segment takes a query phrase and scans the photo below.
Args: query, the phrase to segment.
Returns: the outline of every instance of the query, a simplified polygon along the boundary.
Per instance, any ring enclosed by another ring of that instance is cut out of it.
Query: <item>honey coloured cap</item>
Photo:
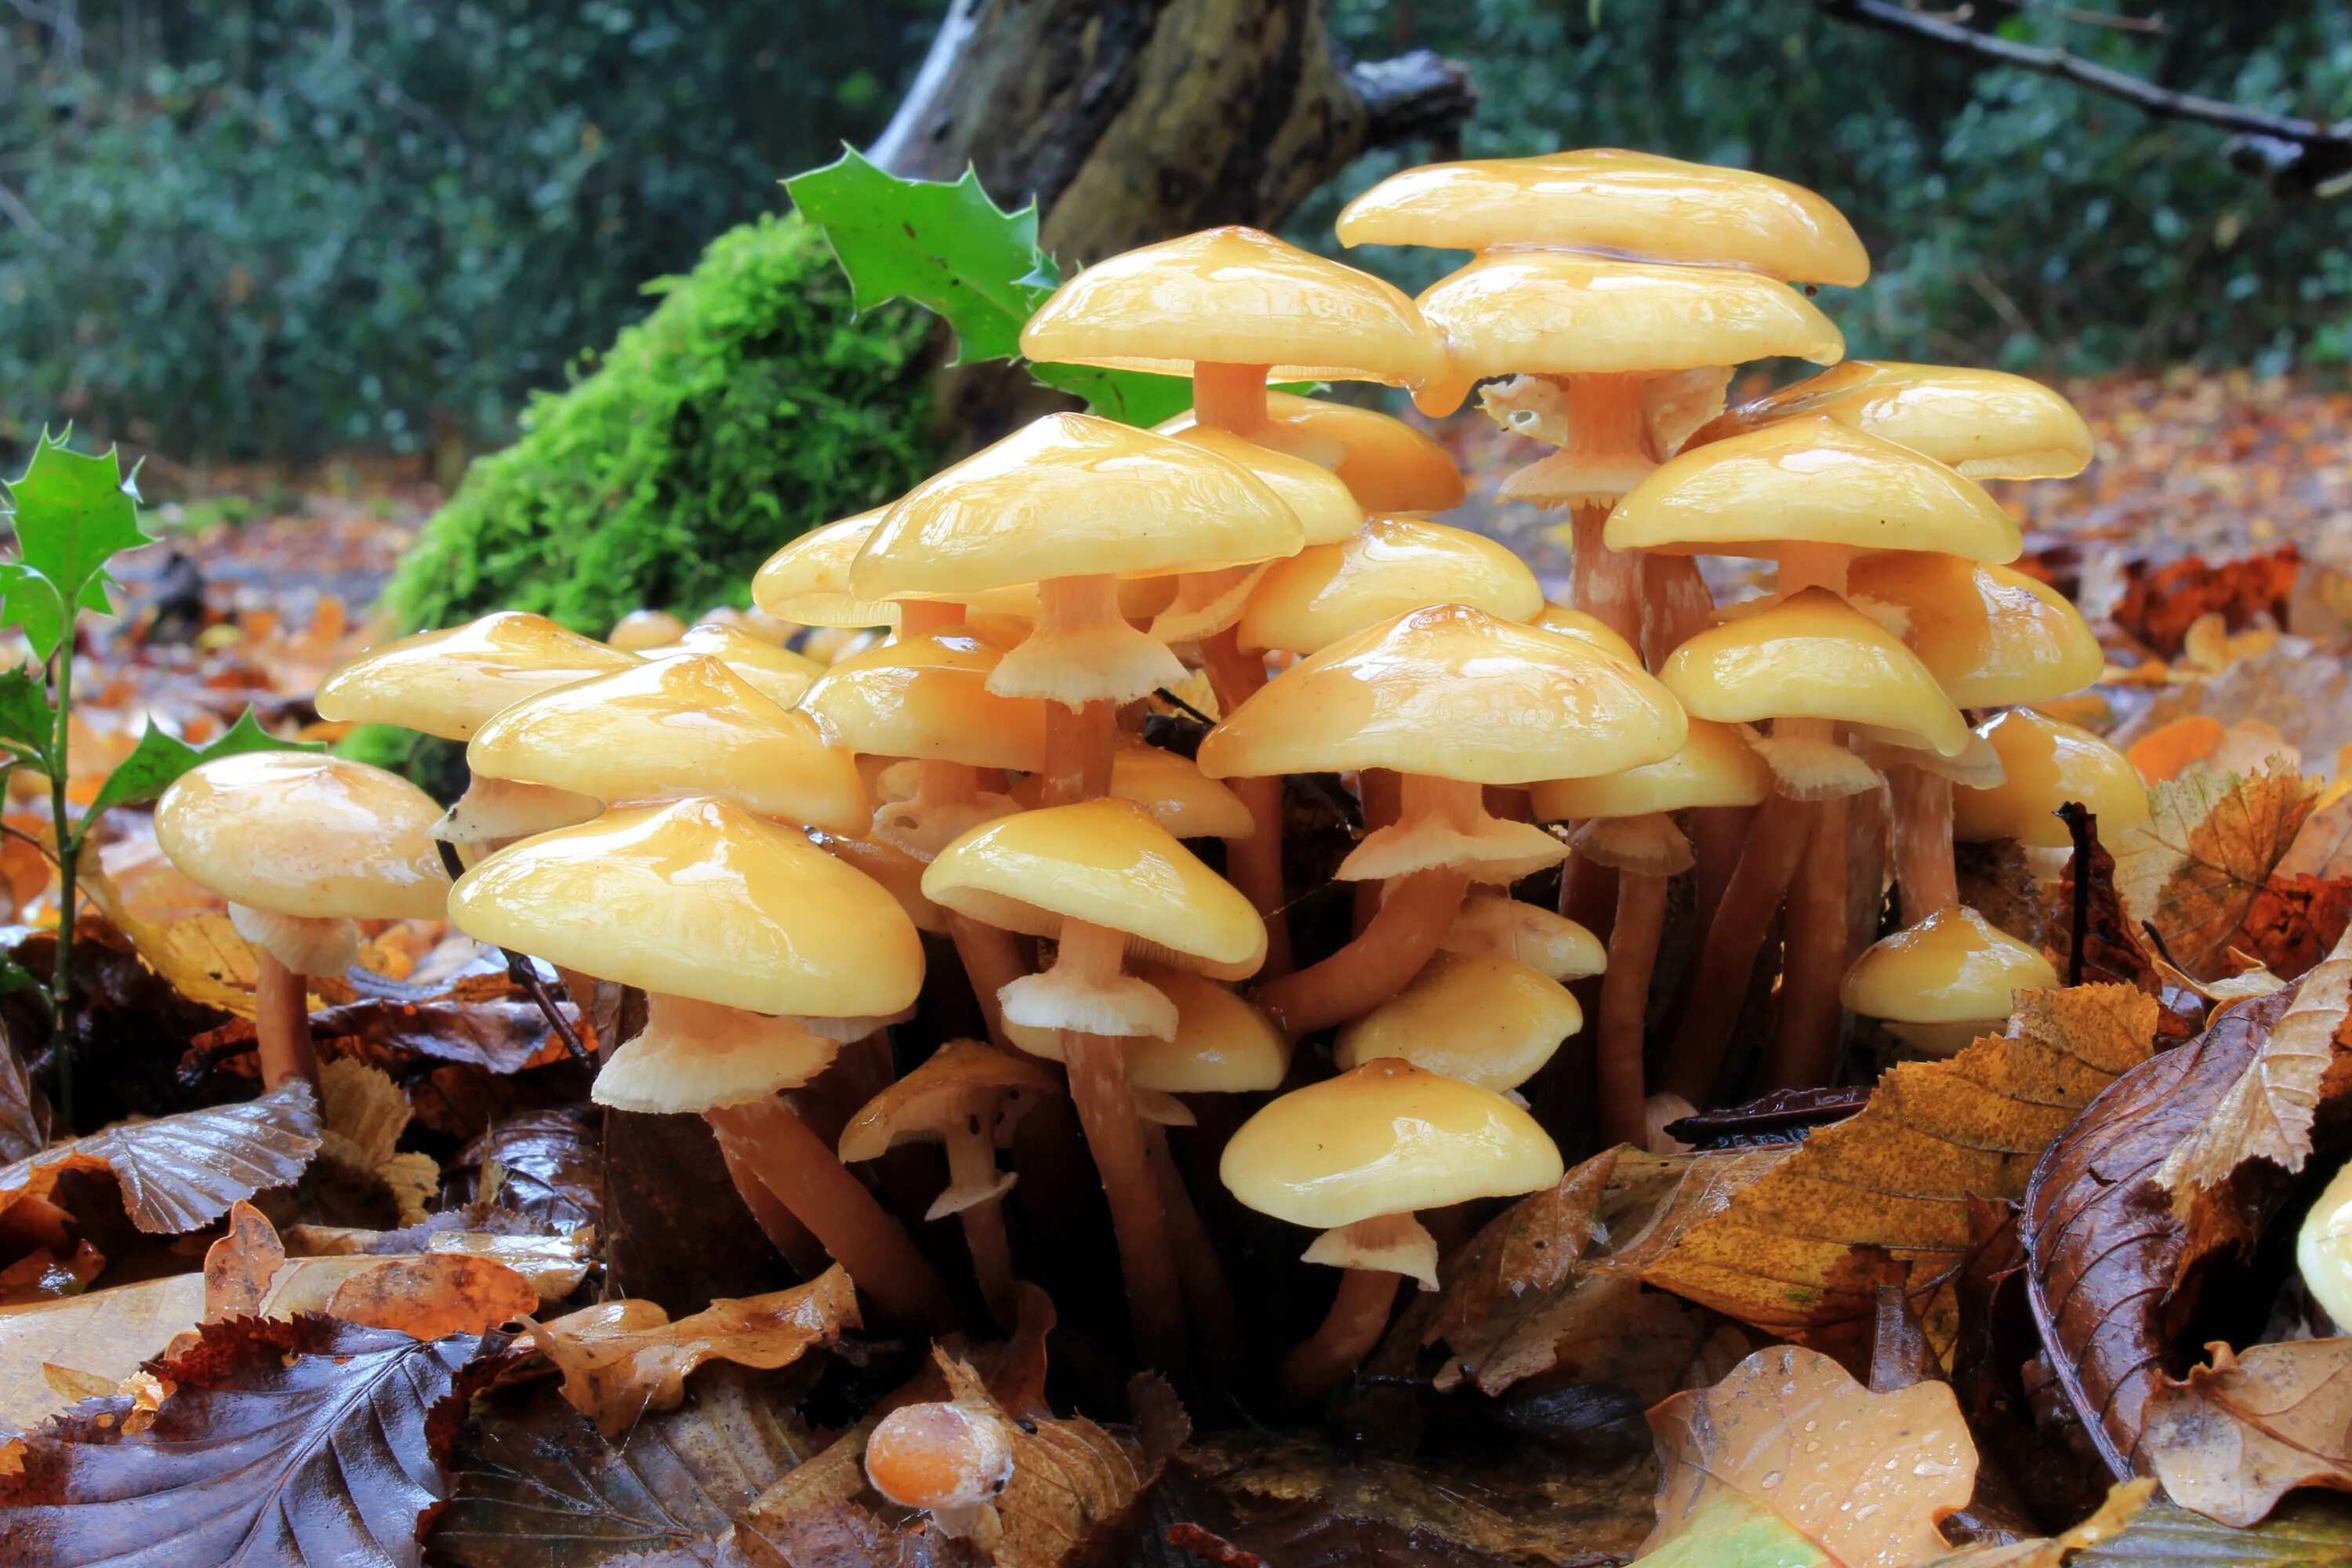
[[[1025,1059],[971,1040],[952,1040],[873,1098],[845,1124],[838,1142],[839,1157],[846,1163],[878,1158],[895,1144],[913,1141],[938,1141],[950,1128],[970,1125],[976,1118],[992,1135],[1000,1122],[1018,1118],[1030,1105],[1064,1091],[1055,1076]]]
[[[675,643],[688,629],[686,622],[670,611],[650,608],[642,608],[624,614],[611,629],[606,640],[609,646],[625,651],[636,652]]]
[[[1963,843],[2012,837],[2030,847],[2068,847],[2072,841],[2065,823],[2053,813],[2065,802],[2080,802],[2095,815],[2103,844],[2116,845],[2125,832],[2149,820],[2148,793],[2138,773],[2123,752],[2091,732],[2022,707],[2005,711],[1977,728],[2001,761],[2005,782],[1987,790],[1957,784],[1953,792],[1954,836]]]
[[[1545,629],[1592,644],[1622,660],[1641,668],[1643,661],[1641,656],[1625,638],[1596,616],[1556,603],[1548,603],[1530,623]]]
[[[1530,791],[1536,816],[1541,820],[1616,818],[1702,807],[1759,805],[1774,791],[1773,774],[1738,726],[1692,718],[1685,745],[1668,759],[1617,773],[1538,783]]]
[[[715,658],[771,700],[786,709],[798,705],[811,683],[828,668],[816,660],[727,624],[706,621],[688,628],[677,642],[644,650],[648,659],[688,654]]]
[[[1510,1196],[1550,1186],[1564,1173],[1559,1152],[1529,1114],[1495,1091],[1391,1058],[1379,1058],[1276,1100],[1255,1114],[1229,1139],[1220,1163],[1220,1177],[1237,1200],[1253,1209],[1296,1225],[1324,1230],[1489,1196]]]
[[[1843,1005],[1861,1016],[1906,1024],[1987,1024],[1996,1027],[2010,1016],[2016,992],[2055,988],[2060,984],[2053,964],[2038,951],[1999,931],[1972,908],[1954,904],[1875,942],[1850,967],[1840,987]]]
[[[1683,743],[1685,727],[1681,709],[1656,679],[1578,639],[1506,621],[1476,608],[1450,605],[1418,609],[1338,641],[1303,660],[1245,700],[1203,740],[1197,760],[1211,777],[1255,777],[1377,767],[1471,783],[1513,784],[1631,768],[1668,757]]]
[[[879,508],[810,530],[775,552],[754,574],[751,586],[753,599],[761,611],[779,619],[813,626],[856,627],[898,625],[898,607],[887,600],[863,599],[850,588],[850,569],[858,552],[887,508]]]
[[[158,847],[182,873],[235,903],[271,913],[318,919],[439,919],[450,885],[431,831],[442,808],[406,779],[358,762],[310,752],[260,751],[203,763],[173,782],[155,808]]]
[[[550,786],[614,803],[638,803],[698,795],[720,796],[753,813],[838,832],[861,832],[870,821],[871,805],[849,751],[831,744],[809,713],[781,708],[716,658],[684,654],[544,693],[499,714],[467,745],[467,765],[483,776]]]
[[[1331,468],[1226,430],[1193,428],[1172,433],[1172,437],[1201,447],[1248,469],[1279,498],[1297,520],[1307,546],[1339,542],[1352,536],[1363,523],[1365,511],[1349,489]]]
[[[1435,373],[1441,357],[1411,299],[1386,282],[1251,228],[1226,226],[1149,246],[1099,262],[1066,282],[1034,314],[1021,334],[1021,352],[1031,360],[1187,374],[1202,363],[1268,365],[1270,380],[1370,381],[1412,387]]]
[[[504,610],[454,628],[416,634],[358,655],[323,679],[314,700],[321,718],[339,722],[383,723],[451,740],[467,741],[481,725],[509,704],[553,687],[625,668],[638,662],[635,656],[565,629],[542,616]]]
[[[1548,1061],[1563,1040],[1581,1028],[1582,1016],[1576,1000],[1559,982],[1508,957],[1441,951],[1429,960],[1402,990],[1339,1029],[1333,1051],[1333,1064],[1343,1071],[1379,1058],[1398,1058],[1430,1071],[1498,1091],[1516,1089]]]
[[[1442,446],[1418,427],[1380,411],[1277,391],[1267,392],[1267,423],[1248,434],[1249,440],[1334,470],[1365,512],[1430,512],[1448,510],[1463,502],[1467,488],[1459,466]],[[1195,415],[1189,409],[1155,427],[1162,434],[1175,435],[1195,427]]]
[[[1504,894],[1474,892],[1465,899],[1439,943],[1442,952],[1488,954],[1511,959],[1555,980],[1565,981],[1604,973],[1606,966],[1606,947],[1591,931],[1542,905],[1516,900]]]
[[[854,837],[813,831],[807,835],[814,845],[866,876],[896,899],[918,931],[944,935],[950,931],[946,912],[922,894],[920,883],[927,864],[902,848],[869,835]]]
[[[1695,447],[1791,418],[1819,416],[1922,453],[1975,479],[2064,478],[2082,472],[2095,454],[2092,432],[2074,405],[2053,390],[2026,377],[1994,370],[1879,361],[1848,361],[1728,410],[1693,435]]]
[[[1201,773],[1195,762],[1175,752],[1122,736],[1114,753],[1108,795],[1139,805],[1177,838],[1235,838],[1250,837],[1255,826],[1247,806],[1230,788]],[[1009,795],[1025,807],[1034,808],[1043,803],[1044,776],[1034,772],[1013,785]]]
[[[1382,244],[1478,250],[1517,246],[1583,250],[1687,265],[1742,268],[1787,280],[1858,287],[1869,275],[1869,258],[1849,222],[1829,201],[1810,190],[1765,174],[1604,147],[1520,158],[1440,163],[1405,170],[1351,201],[1337,222],[1343,245]]]
[[[2096,682],[2105,661],[2095,632],[2075,606],[2053,588],[2013,568],[1926,552],[1892,552],[1862,557],[1848,566],[1848,597],[1897,610],[1903,640],[1918,655],[1952,701],[1962,708],[1991,708],[2049,700]]]
[[[951,762],[980,767],[1034,772],[1044,765],[1045,715],[1044,703],[1034,699],[1000,697],[987,690],[987,678],[1002,659],[1004,649],[967,627],[955,627],[917,637],[900,637],[834,665],[809,690],[802,704],[847,748],[862,754]]]
[[[1544,606],[1540,584],[1523,561],[1503,545],[1468,531],[1412,518],[1373,517],[1342,543],[1315,545],[1269,567],[1252,590],[1237,630],[1241,647],[1275,648],[1306,654],[1415,608],[1446,604],[1473,606],[1508,621],[1530,621]]]
[[[1133,1037],[1121,1041],[1129,1082],[1138,1089],[1170,1094],[1249,1092],[1278,1089],[1288,1070],[1292,1045],[1263,1013],[1225,985],[1199,973],[1156,964],[1139,964],[1134,973],[1175,1005],[1178,1021],[1173,1037]],[[1059,1032],[1006,1022],[1006,1033],[1015,1046],[1033,1056],[1057,1061],[1063,1060]]]

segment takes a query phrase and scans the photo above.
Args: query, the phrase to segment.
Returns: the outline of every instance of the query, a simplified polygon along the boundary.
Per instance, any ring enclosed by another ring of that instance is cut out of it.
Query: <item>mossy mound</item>
[[[719,237],[689,274],[648,286],[664,300],[564,392],[538,395],[512,447],[473,462],[457,491],[432,519],[386,591],[385,603],[404,628],[449,625],[500,606],[539,611],[591,635],[602,635],[623,612],[651,605],[690,615],[720,602],[744,603],[750,574],[768,553],[808,528],[892,500],[924,474],[932,453],[927,313],[896,305],[853,318],[849,292],[823,238],[794,217],[764,216]]]

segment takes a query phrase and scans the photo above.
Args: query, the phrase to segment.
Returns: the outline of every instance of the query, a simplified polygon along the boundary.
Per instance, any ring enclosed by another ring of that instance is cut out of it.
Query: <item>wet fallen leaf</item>
[[[264,1215],[247,1202],[233,1204],[227,1233],[207,1249],[204,1266],[204,1320],[210,1322],[261,1314],[272,1279],[286,1263],[287,1255],[275,1228]]]
[[[2283,622],[2302,557],[2292,544],[2266,553],[2213,563],[2196,554],[2152,569],[2141,568],[2129,573],[2125,594],[2112,612],[2112,619],[2150,648],[2167,658],[2180,653],[2191,627],[2209,614],[2220,617],[2215,630],[2240,630],[2260,614]]]
[[[2227,947],[2251,953],[2277,973],[2291,977],[2310,968],[2352,928],[2352,876],[2327,879],[2274,873],[2257,895]]]
[[[473,1157],[480,1171],[478,1195],[484,1201],[561,1232],[602,1226],[604,1173],[600,1116],[594,1108],[560,1107],[520,1112],[502,1121],[483,1138]]]
[[[2116,837],[2116,883],[2130,914],[2156,928],[2172,962],[2194,974],[2210,973],[2310,814],[2318,792],[2315,782],[2275,763],[2252,775],[2191,771],[2151,791],[2151,820]]]
[[[590,1266],[587,1233],[551,1236],[529,1230],[505,1233],[465,1226],[493,1217],[491,1211],[442,1211],[425,1226],[396,1233],[298,1225],[286,1233],[289,1245],[302,1257],[392,1257],[452,1255],[485,1258],[512,1269],[530,1281],[543,1303],[562,1300],[579,1288]],[[445,1216],[458,1222],[448,1228],[433,1228]]]
[[[51,1113],[46,1098],[34,1084],[4,1025],[0,1023],[0,1160],[19,1161],[37,1153],[47,1145],[50,1133]]]
[[[2172,1500],[2225,1524],[2244,1527],[2261,1521],[2288,1490],[2306,1485],[2352,1491],[2352,1340],[2335,1338],[2253,1345],[2240,1357],[2224,1342],[2209,1345],[2210,1363],[2192,1369],[2185,1381],[2167,1381],[2148,1401],[2145,1454]]]
[[[2151,784],[2171,780],[2211,756],[2222,746],[2227,731],[2218,720],[2200,712],[2173,721],[2145,734],[2130,745],[2126,754],[2143,779]]]
[[[173,1235],[203,1227],[256,1192],[297,1182],[319,1146],[320,1130],[315,1097],[308,1084],[295,1079],[257,1099],[112,1127],[0,1169],[0,1214],[18,1201],[48,1198],[62,1175],[77,1170],[111,1175],[119,1186],[124,1210],[140,1230]]]
[[[2163,1500],[2153,1500],[2136,1513],[2119,1533],[2074,1553],[2067,1568],[2344,1568],[2352,1563],[2352,1501],[2328,1494],[2306,1493],[2287,1498],[2263,1523],[2246,1530],[2227,1526]]]
[[[526,1276],[493,1259],[448,1251],[410,1258],[384,1259],[354,1273],[339,1284],[326,1309],[331,1316],[366,1326],[393,1329],[426,1341],[462,1334],[479,1335],[509,1321],[530,1318],[539,1309],[540,1293]]]
[[[86,1238],[76,1242],[71,1253],[62,1257],[46,1248],[37,1248],[0,1270],[0,1307],[21,1306],[81,1294],[104,1268],[104,1258]]]
[[[325,1125],[319,1159],[322,1165],[334,1165],[342,1180],[380,1184],[402,1226],[421,1222],[440,1189],[440,1169],[428,1154],[398,1152],[396,1144],[415,1116],[407,1094],[379,1068],[347,1058],[323,1063],[320,1081]]]
[[[496,993],[420,1002],[373,995],[315,1009],[310,1016],[314,1039],[322,1058],[346,1058],[381,1067],[405,1068],[423,1060],[451,1063],[504,1076],[567,1059],[568,1052],[534,1002],[507,985],[501,975]],[[258,1071],[251,1019],[241,1017],[194,1039],[186,1069],[195,1072],[224,1068],[249,1076]]]
[[[2060,1568],[2074,1554],[2121,1536],[2146,1509],[2155,1488],[2153,1479],[2144,1479],[2116,1484],[2094,1514],[2055,1537],[2022,1540],[2006,1544],[1976,1546],[1933,1561],[1926,1568]]]

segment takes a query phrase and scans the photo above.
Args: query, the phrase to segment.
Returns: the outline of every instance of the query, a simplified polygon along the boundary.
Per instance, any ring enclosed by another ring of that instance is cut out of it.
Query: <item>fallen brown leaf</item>
[[[497,983],[502,994],[419,1002],[371,995],[315,1009],[310,1016],[314,1039],[322,1058],[347,1058],[382,1067],[404,1068],[424,1060],[457,1064],[504,1076],[568,1059],[568,1051],[534,1002],[507,985],[501,975]],[[258,1072],[252,1020],[241,1017],[194,1038],[183,1070],[196,1073],[224,1068],[249,1077]]]
[[[2305,1485],[2352,1491],[2352,1340],[2333,1338],[2253,1345],[2239,1357],[2226,1342],[2209,1344],[2210,1364],[2192,1369],[2185,1381],[2167,1381],[2149,1399],[2144,1454],[2172,1500],[2225,1524],[2244,1527],[2260,1521],[2287,1491]]]
[[[2155,927],[2171,961],[2194,975],[2210,974],[2310,814],[2317,795],[2316,783],[2274,763],[2253,775],[2192,771],[2151,791],[2151,820],[2119,836],[2114,847],[2118,887],[2130,915]]]
[[[209,1247],[204,1263],[204,1321],[260,1315],[272,1279],[285,1264],[288,1257],[275,1228],[264,1215],[247,1202],[233,1204],[227,1233]]]
[[[17,1161],[36,1154],[47,1145],[51,1132],[51,1111],[45,1097],[32,1082],[25,1064],[16,1049],[4,1023],[0,1025],[0,1160]]]
[[[2059,1568],[2075,1555],[2123,1535],[2147,1505],[2156,1483],[2149,1479],[2117,1483],[2094,1514],[2055,1537],[2022,1540],[2004,1544],[1976,1546],[1933,1561],[1926,1568]]]
[[[0,1270],[0,1307],[26,1305],[81,1294],[104,1268],[105,1258],[86,1238],[76,1241],[71,1253],[62,1257],[46,1248],[37,1248]]]
[[[2274,873],[2260,890],[2227,946],[2252,954],[2276,973],[2291,978],[2311,968],[2338,942],[2352,924],[2352,876],[2329,879]]]
[[[2111,615],[2116,623],[2164,658],[2179,654],[2191,626],[2207,614],[2219,615],[2229,630],[2240,630],[2259,613],[2283,622],[2302,560],[2291,543],[2266,553],[2214,563],[2196,554],[2151,569],[2139,563],[2129,572],[2126,590]]]
[[[489,1258],[453,1252],[383,1260],[348,1277],[336,1289],[326,1309],[331,1316],[364,1326],[393,1329],[426,1341],[461,1334],[479,1335],[512,1321],[529,1319],[537,1311],[541,1296],[530,1279],[511,1268]]]
[[[0,1213],[25,1199],[47,1199],[63,1173],[78,1170],[111,1175],[120,1187],[124,1210],[141,1230],[172,1235],[203,1227],[256,1192],[297,1182],[319,1146],[320,1130],[315,1097],[308,1084],[295,1079],[257,1099],[111,1127],[0,1169]]]
[[[2352,1502],[2329,1493],[2305,1493],[2289,1497],[2263,1523],[2248,1529],[2231,1528],[2162,1500],[2152,1500],[2131,1517],[2117,1534],[2074,1553],[2068,1568],[2346,1568],[2352,1563]]]
[[[562,1300],[581,1286],[591,1262],[586,1232],[551,1236],[527,1230],[509,1233],[467,1227],[497,1217],[495,1211],[439,1213],[425,1226],[394,1233],[311,1226],[290,1226],[285,1237],[294,1251],[306,1258],[354,1257],[386,1258],[449,1255],[478,1258],[501,1264],[530,1280],[542,1303]],[[446,1228],[438,1226],[445,1215],[458,1222]]]
[[[604,1158],[601,1144],[601,1115],[593,1108],[560,1107],[518,1112],[497,1124],[458,1164],[475,1163],[480,1171],[478,1196],[486,1202],[562,1233],[603,1225]]]

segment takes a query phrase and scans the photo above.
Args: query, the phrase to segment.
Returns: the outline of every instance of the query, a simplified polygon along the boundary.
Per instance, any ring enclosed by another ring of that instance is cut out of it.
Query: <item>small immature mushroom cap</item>
[[[1533,573],[1507,548],[1468,531],[1411,518],[1372,517],[1342,543],[1312,545],[1296,556],[1271,564],[1252,591],[1238,628],[1240,647],[1309,653],[1411,610],[1439,605],[1470,605],[1511,622],[1533,619],[1543,605],[1541,588]]]
[[[885,1415],[867,1437],[863,1460],[867,1478],[879,1493],[900,1506],[948,1516],[941,1523],[962,1534],[971,1513],[1000,1494],[1013,1471],[1013,1453],[1002,1424],[993,1415],[943,1401],[904,1405]]]
[[[2298,1231],[2296,1255],[2298,1268],[2307,1290],[2339,1332],[2352,1324],[2352,1163],[2337,1170],[2308,1213]]]
[[[1545,629],[1594,645],[1623,661],[1640,668],[1643,662],[1641,656],[1625,638],[1596,616],[1556,603],[1548,603],[1530,623]]]
[[[1383,280],[1300,249],[1259,230],[1226,226],[1129,251],[1088,268],[1066,282],[1033,315],[1020,335],[1022,353],[1032,360],[1187,374],[1198,364],[1267,364],[1270,380],[1361,380],[1412,387],[1437,372],[1442,359],[1411,299]]]
[[[614,803],[639,803],[693,795],[719,795],[756,814],[842,832],[860,831],[870,822],[871,805],[849,751],[831,744],[809,713],[781,708],[716,658],[686,654],[553,690],[508,709],[482,729],[467,746],[467,764],[478,774],[551,786]]]
[[[454,628],[416,634],[359,655],[326,676],[314,699],[320,716],[332,721],[389,724],[450,740],[467,741],[483,723],[516,701],[551,688],[632,667],[636,657],[568,630],[541,616],[506,610]]]
[[[1129,1081],[1137,1089],[1168,1094],[1251,1092],[1277,1089],[1288,1072],[1292,1043],[1257,1008],[1223,984],[1198,973],[1157,964],[1135,965],[1135,974],[1174,1003],[1179,1019],[1173,1037],[1135,1037],[1122,1042]],[[1008,1023],[1005,1029],[1013,1045],[1030,1055],[1055,1061],[1063,1060],[1059,1032]]]
[[[1851,965],[1840,987],[1843,1005],[1859,1015],[1901,1024],[1978,1024],[2007,1019],[2017,992],[2055,988],[2059,983],[2054,968],[2041,952],[1994,927],[1971,907],[1953,904],[1873,944]]]
[[[1248,435],[1251,441],[1311,461],[1336,472],[1365,512],[1444,512],[1462,503],[1467,488],[1458,465],[1444,447],[1421,429],[1380,411],[1277,391],[1268,391],[1267,423]],[[1195,427],[1195,414],[1189,409],[1154,427],[1161,434],[1177,435]]]
[[[1045,762],[1045,704],[1034,699],[1000,697],[987,690],[987,678],[1004,656],[1003,647],[966,627],[954,627],[918,637],[900,637],[835,664],[808,689],[802,705],[850,750],[866,755],[951,762],[979,767],[1035,772]]]
[[[1177,838],[1234,838],[1248,837],[1255,828],[1247,807],[1227,786],[1204,775],[1191,759],[1161,747],[1123,738],[1114,753],[1108,795],[1139,805]],[[1043,803],[1043,776],[1034,772],[1011,788],[1011,798],[1033,809]]]
[[[2082,472],[2094,455],[2094,440],[2085,421],[2065,398],[2040,383],[2004,371],[1864,360],[1845,362],[1725,412],[1693,436],[1692,446],[1703,445],[1790,418],[1821,416],[1925,454],[1975,479],[2067,478]]]
[[[2103,843],[2112,844],[2150,817],[2147,787],[2127,757],[2100,737],[2024,707],[2001,713],[1977,729],[2000,758],[2006,782],[1987,790],[1956,785],[1953,794],[1954,837],[1964,843],[2011,837],[2029,847],[2057,848],[2071,846],[2071,835],[2055,810],[2068,801],[2083,803],[2095,816]]]
[[[940,1140],[950,1127],[981,1121],[980,1130],[995,1139],[1032,1105],[1063,1089],[1055,1077],[1031,1062],[971,1040],[960,1038],[942,1045],[930,1058],[867,1101],[845,1127],[838,1143],[839,1157],[847,1163],[878,1158],[898,1142]]]
[[[1507,957],[1439,951],[1403,989],[1339,1030],[1332,1059],[1342,1071],[1375,1059],[1394,1058],[1502,1093],[1525,1083],[1582,1024],[1580,1007],[1564,986],[1534,968]]]
[[[1515,900],[1503,894],[1476,893],[1465,898],[1438,945],[1443,952],[1492,955],[1515,960],[1556,981],[1565,981],[1604,973],[1606,966],[1606,945],[1587,928],[1543,906]]]
[[[1251,471],[1192,444],[1082,414],[1046,416],[918,486],[890,508],[865,542],[851,571],[852,585],[864,596],[965,599],[985,590],[1076,576],[1205,571],[1293,554],[1304,544],[1300,525],[1286,505]]]
[[[1824,589],[1806,590],[1761,612],[1708,628],[1690,637],[1667,658],[1659,677],[1692,716],[1728,723],[1751,723],[1775,718],[1816,719],[1874,726],[1892,734],[1910,735],[1946,756],[1957,755],[1969,744],[1966,721],[1938,688],[1924,663],[1889,632]]]
[[[1773,792],[1773,773],[1738,726],[1692,717],[1684,747],[1665,760],[1612,774],[1537,783],[1530,791],[1536,816],[1542,820],[1619,818],[1700,807],[1757,805]]]
[[[2020,527],[1982,489],[1947,467],[1898,446],[1819,417],[1791,420],[1681,454],[1654,470],[1621,500],[1609,517],[1603,537],[1609,549],[1773,556],[1780,544],[1798,542],[1837,545],[1858,551],[1895,550],[1933,552],[1976,561],[2011,562],[2022,549]]]
[[[887,508],[878,508],[808,531],[777,551],[755,573],[751,588],[756,604],[766,613],[780,619],[819,627],[895,626],[898,621],[898,607],[889,601],[862,598],[850,588],[850,566]]]
[[[1549,1186],[1564,1173],[1558,1149],[1527,1112],[1492,1090],[1391,1058],[1381,1058],[1281,1097],[1258,1110],[1229,1141],[1220,1162],[1220,1177],[1237,1200],[1258,1213],[1319,1230],[1490,1196],[1511,1196]]]
[[[606,640],[609,647],[633,652],[675,643],[688,629],[686,623],[674,614],[664,610],[646,608],[625,613],[614,625]]]
[[[157,804],[154,822],[158,846],[181,872],[236,904],[276,914],[314,919],[440,919],[450,885],[431,831],[442,809],[414,784],[394,773],[353,761],[310,752],[260,752],[206,762],[176,780]]]
[[[1305,659],[1244,702],[1203,740],[1197,760],[1210,777],[1255,777],[1377,767],[1477,784],[1514,784],[1634,767],[1669,756],[1684,742],[1682,710],[1657,679],[1579,639],[1502,620],[1478,608],[1447,605],[1418,609],[1333,643]]]
[[[1869,258],[1850,223],[1830,202],[1808,189],[1755,172],[1691,163],[1644,153],[1602,148],[1552,153],[1531,157],[1428,164],[1394,174],[1350,202],[1337,222],[1342,245],[1385,244],[1477,250],[1522,246],[1588,251],[1688,265],[1741,268],[1785,280],[1856,287],[1869,277]]]
[[[686,654],[715,658],[777,705],[790,709],[801,701],[812,681],[825,671],[827,665],[730,625],[704,621],[689,628],[675,644],[645,649],[645,658],[655,659]]]
[[[1364,510],[1347,485],[1330,468],[1226,430],[1194,428],[1174,433],[1171,437],[1202,448],[1249,470],[1270,489],[1297,518],[1307,547],[1334,543],[1352,537],[1364,522]]]
[[[1848,566],[1848,595],[1895,607],[1902,611],[1902,636],[1955,704],[1964,708],[1992,708],[2047,700],[2079,689],[2098,680],[2105,661],[2095,634],[2077,608],[2054,588],[2009,566],[1969,562],[1955,556],[1905,551],[1864,556]]]
[[[923,892],[935,902],[988,924],[1030,935],[1057,936],[1065,918],[1121,931],[1148,956],[1231,980],[1253,974],[1265,957],[1265,922],[1246,898],[1199,860],[1143,809],[1128,801],[1106,798],[1018,814],[974,827],[938,855],[923,879]]]

